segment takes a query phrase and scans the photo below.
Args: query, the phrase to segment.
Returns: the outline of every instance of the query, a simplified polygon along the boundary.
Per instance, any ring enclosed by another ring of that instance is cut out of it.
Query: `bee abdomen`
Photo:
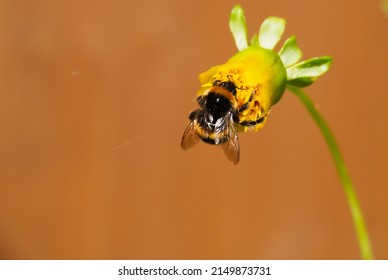
[[[219,145],[224,143],[229,140],[229,137],[225,135],[226,136],[221,137],[217,136],[214,134],[206,135],[202,135],[198,134],[198,135],[201,139],[203,142],[214,145]]]

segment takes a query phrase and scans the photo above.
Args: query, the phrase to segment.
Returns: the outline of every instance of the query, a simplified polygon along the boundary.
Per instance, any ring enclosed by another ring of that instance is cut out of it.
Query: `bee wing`
[[[194,122],[192,120],[184,132],[184,133],[181,140],[181,146],[183,150],[187,150],[187,149],[191,148],[197,144],[199,140],[199,138],[195,130]]]
[[[231,161],[236,165],[239,161],[240,154],[240,150],[238,136],[233,126],[233,122],[231,121],[229,125],[228,131],[229,135],[229,140],[221,145],[221,147],[225,154],[227,158]]]

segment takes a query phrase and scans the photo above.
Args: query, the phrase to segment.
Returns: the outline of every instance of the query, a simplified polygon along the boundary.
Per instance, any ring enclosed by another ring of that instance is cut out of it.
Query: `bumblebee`
[[[279,100],[285,89],[285,70],[279,57],[270,51],[257,46],[251,46],[245,50],[241,51],[234,56],[225,64],[213,67],[199,76],[202,87],[196,99],[199,108],[193,111],[189,115],[190,122],[183,135],[181,142],[182,149],[186,150],[194,146],[201,140],[206,143],[220,146],[229,160],[235,164],[239,163],[240,147],[237,133],[250,130],[259,131],[264,125],[272,105]],[[280,76],[279,71],[284,71]]]
[[[253,93],[247,102],[239,106],[236,97],[236,86],[233,82],[216,80],[211,88],[207,90],[201,95],[197,97],[197,101],[199,109],[192,111],[189,116],[190,122],[183,135],[181,143],[182,148],[186,150],[194,146],[200,140],[206,143],[216,145],[220,145],[228,159],[236,165],[239,161],[240,150],[238,137],[233,123],[237,123],[243,126],[254,126],[264,121],[264,117],[260,117],[254,121],[241,121],[240,115],[249,108],[249,104],[253,100]]]

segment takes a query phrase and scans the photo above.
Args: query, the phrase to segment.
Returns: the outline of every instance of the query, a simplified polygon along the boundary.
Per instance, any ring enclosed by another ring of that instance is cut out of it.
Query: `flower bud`
[[[248,108],[240,114],[240,122],[243,123],[253,122],[261,118],[265,119],[256,126],[252,126],[253,130],[258,131],[264,124],[271,107],[279,101],[284,92],[287,80],[286,71],[278,54],[271,50],[263,48],[257,45],[251,45],[233,56],[224,64],[212,67],[204,73],[200,74],[199,79],[203,87],[199,94],[200,95],[208,88],[214,85],[217,80],[222,82],[231,81],[236,87],[236,98],[239,108],[248,102]],[[242,127],[237,126],[238,131],[244,131],[248,130],[248,126]]]

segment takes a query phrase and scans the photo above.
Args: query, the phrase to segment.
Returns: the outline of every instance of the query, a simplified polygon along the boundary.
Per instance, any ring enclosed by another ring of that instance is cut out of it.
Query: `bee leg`
[[[242,105],[238,110],[239,113],[245,111],[247,108],[248,110],[248,108],[250,101],[248,101],[248,102]]]
[[[221,80],[216,80],[213,82],[213,86],[218,86],[221,82]]]
[[[265,117],[261,117],[259,118],[255,121],[256,123],[254,124],[258,124],[264,121]]]
[[[244,103],[237,111],[239,113],[245,111],[247,109],[248,109],[250,103],[253,99],[253,93],[252,93],[248,101],[249,102]]]
[[[265,120],[265,118],[267,115],[263,117],[261,117],[253,121],[248,121],[240,122],[239,124],[243,126],[246,126],[251,127],[256,125],[259,124]]]

